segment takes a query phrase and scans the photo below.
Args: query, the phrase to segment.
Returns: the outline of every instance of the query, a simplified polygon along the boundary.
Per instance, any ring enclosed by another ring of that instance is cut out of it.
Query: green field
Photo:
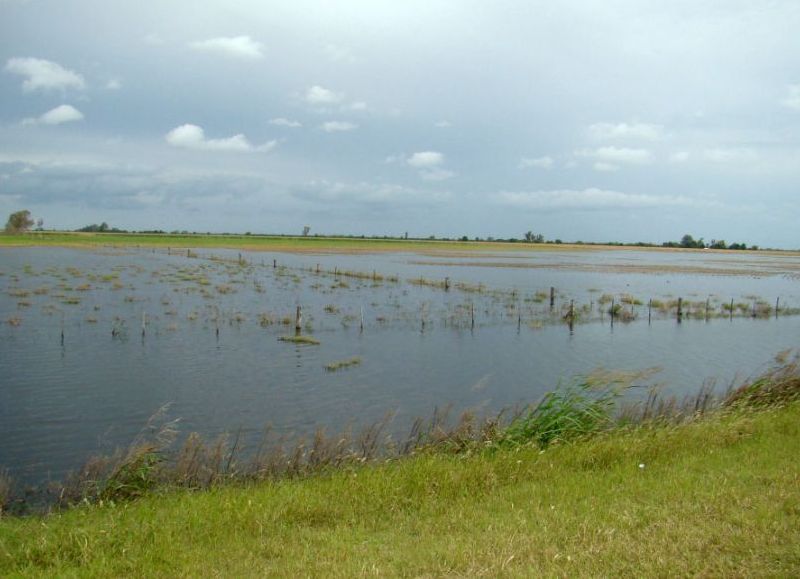
[[[522,243],[427,240],[377,239],[350,237],[309,237],[241,235],[188,234],[83,233],[60,232],[33,232],[19,235],[0,235],[0,247],[49,246],[79,247],[138,246],[168,248],[222,248],[269,251],[304,252],[345,252],[422,251],[507,251],[511,250],[532,251],[546,251],[580,246]]]
[[[223,487],[204,492],[164,491],[134,502],[86,506],[42,518],[0,520],[0,574],[4,576],[466,576],[798,576],[800,564],[800,405],[795,403],[781,409],[722,414],[680,426],[651,426],[620,430],[585,441],[548,447],[467,454],[426,453],[383,465],[349,468],[304,479],[237,487]]]

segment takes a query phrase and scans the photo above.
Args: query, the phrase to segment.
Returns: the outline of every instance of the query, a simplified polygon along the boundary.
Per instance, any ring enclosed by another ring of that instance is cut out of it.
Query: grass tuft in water
[[[297,344],[312,345],[319,345],[320,341],[312,337],[305,335],[292,335],[288,336],[282,336],[277,339],[283,342],[288,342]]]
[[[325,365],[324,367],[326,371],[331,372],[337,371],[343,369],[350,367],[359,365],[362,363],[362,359],[358,357],[351,358],[333,362]]]

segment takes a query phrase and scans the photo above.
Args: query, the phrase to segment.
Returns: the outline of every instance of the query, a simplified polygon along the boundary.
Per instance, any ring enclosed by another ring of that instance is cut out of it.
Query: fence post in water
[[[734,308],[734,300],[732,297],[730,304],[730,320],[731,322],[733,318]]]
[[[299,333],[301,331],[302,325],[302,311],[301,306],[298,305],[296,308],[295,331]]]
[[[574,300],[570,300],[569,315],[568,313],[570,321],[572,321],[574,318]]]
[[[364,326],[364,318],[363,305],[360,309],[360,332],[363,332]]]
[[[141,334],[143,338],[144,338],[146,331],[146,313],[144,310],[142,314],[142,319]]]
[[[611,323],[613,324],[614,319],[615,315],[615,299],[613,298],[612,297],[610,311],[609,311],[611,318]]]
[[[276,268],[277,266],[277,260],[275,259],[273,259],[273,268]]]
[[[474,303],[471,303],[470,305],[471,319],[471,328],[475,329],[474,328],[475,324],[474,307]]]
[[[187,249],[187,258],[191,257],[190,256],[190,249]]]
[[[776,319],[778,318],[779,308],[780,297],[776,298],[775,313],[775,317]]]
[[[555,288],[551,286],[550,289],[550,300],[549,304],[551,309],[554,307],[555,295]]]
[[[318,262],[316,265],[316,273],[319,274],[320,272],[320,265]]]
[[[681,323],[683,313],[682,310],[682,297],[678,297],[677,310],[677,321]]]
[[[651,322],[652,302],[652,298],[650,298],[648,302],[648,324],[652,323]]]
[[[708,321],[709,319],[709,313],[710,297],[707,297],[706,303],[705,306],[705,320]]]
[[[450,282],[449,277],[446,277],[444,281],[444,289],[445,291],[449,291],[450,286]]]

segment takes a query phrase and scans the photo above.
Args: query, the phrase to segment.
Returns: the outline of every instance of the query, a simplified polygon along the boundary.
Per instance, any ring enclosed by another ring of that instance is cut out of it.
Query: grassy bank
[[[699,575],[798,576],[800,567],[800,404],[792,403],[714,413],[704,419],[680,423],[653,422],[634,428],[619,428],[570,443],[514,446],[460,453],[429,452],[379,465],[340,468],[308,478],[214,488],[207,492],[162,491],[132,502],[89,505],[46,517],[0,519],[0,575],[92,576],[154,575],[167,576],[399,576]],[[766,392],[758,385],[742,396]]]

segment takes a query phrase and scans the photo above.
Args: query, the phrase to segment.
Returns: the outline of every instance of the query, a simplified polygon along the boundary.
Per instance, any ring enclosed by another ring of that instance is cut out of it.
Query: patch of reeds
[[[325,370],[329,372],[334,372],[343,369],[359,365],[362,363],[362,359],[359,357],[354,357],[346,359],[337,361],[329,363],[324,366]]]
[[[291,335],[287,336],[282,336],[278,338],[279,341],[286,342],[303,345],[320,345],[320,341],[310,336],[306,335]]]

